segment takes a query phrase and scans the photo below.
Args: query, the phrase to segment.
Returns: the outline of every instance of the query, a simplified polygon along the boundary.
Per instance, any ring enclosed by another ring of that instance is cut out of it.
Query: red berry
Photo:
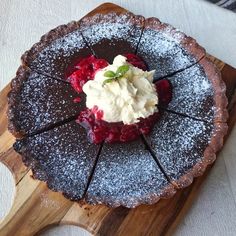
[[[169,80],[165,79],[155,82],[156,89],[158,94],[159,104],[163,106],[167,106],[170,102],[172,98],[172,86]]]
[[[82,92],[82,88],[85,83],[89,80],[95,79],[94,78],[95,74],[98,70],[102,69],[108,65],[108,62],[103,59],[98,59],[93,55],[90,56],[85,58],[84,58],[77,63],[72,69],[69,70],[74,72],[70,74],[67,79],[71,84],[74,89],[79,93]]]
[[[139,68],[145,71],[147,70],[147,67],[144,61],[138,56],[134,54],[128,53],[123,55],[127,58],[127,61],[134,66]]]
[[[73,100],[75,103],[78,103],[82,100],[80,99],[82,98],[78,97]]]
[[[156,122],[159,118],[159,113],[155,113],[152,115],[144,119],[142,117],[138,123],[129,125],[125,125],[121,122],[113,123],[109,123],[100,119],[100,120],[96,118],[95,112],[99,111],[98,107],[94,107],[93,109],[86,109],[80,113],[79,118],[78,116],[77,122],[87,129],[89,139],[95,143],[100,143],[104,141],[109,143],[118,142],[126,142],[134,140],[138,138],[142,132],[144,135],[149,133]]]
[[[97,120],[101,120],[103,116],[104,112],[101,110],[96,106],[94,106],[92,110],[92,111],[94,115]]]

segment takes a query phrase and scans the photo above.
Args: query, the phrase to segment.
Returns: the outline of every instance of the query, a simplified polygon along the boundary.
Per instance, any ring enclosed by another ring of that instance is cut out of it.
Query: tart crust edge
[[[206,53],[205,49],[201,46],[198,43],[195,39],[189,36],[188,36],[183,32],[177,29],[173,26],[171,24],[163,23],[157,18],[155,17],[149,17],[151,18],[147,18],[146,17],[144,30],[147,29],[151,29],[156,30],[162,32],[168,36],[172,37],[173,39],[177,39],[180,44],[189,54],[195,58],[197,62],[201,60],[201,59],[205,57]],[[178,72],[177,70],[176,72],[172,72],[174,73]]]
[[[16,115],[17,117],[16,111],[18,108],[20,101],[18,100],[18,96],[21,91],[25,81],[27,81],[31,72],[31,71],[28,67],[24,66],[21,65],[17,70],[16,75],[12,80],[10,86],[11,86],[11,90],[9,92],[7,96],[8,100],[7,116],[8,118],[8,129],[12,135],[19,139],[23,138],[23,137],[26,133],[22,130],[20,128],[16,121],[17,119]]]
[[[71,21],[70,23],[61,25],[51,30],[42,36],[41,37],[39,41],[37,43],[33,44],[33,46],[22,55],[21,58],[22,65],[29,66],[30,64],[43,49],[51,43],[57,39],[62,37],[78,29],[79,29],[79,21]]]
[[[224,137],[227,133],[228,128],[227,121],[229,115],[227,110],[228,100],[225,93],[226,89],[225,83],[223,82],[220,71],[217,68],[206,56],[198,62],[203,68],[205,72],[207,77],[211,82],[214,89],[214,105],[215,107],[213,123],[213,128],[209,142],[203,154],[203,159],[194,165],[192,169],[172,183],[178,188],[184,188],[188,186],[192,183],[194,178],[203,175],[208,165],[212,164],[216,159],[216,153],[222,148],[223,144]]]

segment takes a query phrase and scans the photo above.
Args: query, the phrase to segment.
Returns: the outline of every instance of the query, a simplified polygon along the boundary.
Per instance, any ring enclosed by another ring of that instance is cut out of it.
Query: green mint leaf
[[[129,66],[128,65],[124,65],[119,67],[118,68],[116,72],[116,77],[121,77],[129,70]]]
[[[112,78],[116,76],[116,74],[112,71],[106,71],[104,74],[105,78],[106,77]]]
[[[105,80],[104,79],[102,86],[103,86],[108,83],[110,83],[116,80],[112,79],[114,78],[110,78]]]

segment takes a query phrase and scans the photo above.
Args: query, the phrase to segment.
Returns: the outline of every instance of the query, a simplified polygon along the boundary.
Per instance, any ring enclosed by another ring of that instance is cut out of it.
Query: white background
[[[92,0],[14,0],[0,0],[0,89],[2,89],[14,76],[16,70],[20,63],[20,56],[34,43],[38,41],[40,36],[56,26],[66,23],[72,20],[77,20],[104,1]],[[230,64],[236,68],[236,14],[205,2],[198,0],[144,0],[140,1],[136,0],[111,1],[124,7],[137,14],[141,14],[146,17],[153,16],[160,18],[162,21],[170,23],[197,39],[199,43],[205,47],[209,53]],[[177,229],[176,235],[190,235],[194,236],[201,235],[236,235],[236,149],[235,145],[236,129],[234,129],[232,134],[218,158],[217,162],[201,188],[200,192],[193,205]],[[10,208],[14,193],[14,182],[8,170],[0,163],[0,220]],[[89,235],[84,230],[74,226],[60,226],[46,232],[44,235]]]

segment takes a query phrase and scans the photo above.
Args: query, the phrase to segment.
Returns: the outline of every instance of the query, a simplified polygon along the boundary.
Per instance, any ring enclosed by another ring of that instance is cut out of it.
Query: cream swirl
[[[91,109],[97,106],[99,110],[103,110],[103,115],[102,120],[109,122],[122,122],[125,124],[130,124],[137,123],[140,118],[145,118],[157,111],[158,97],[153,81],[154,70],[149,72],[145,71],[133,66],[126,61],[126,57],[119,55],[114,58],[113,64],[106,67],[95,74],[94,80],[90,80],[83,85],[83,90],[87,96],[86,99],[86,106]],[[128,71],[119,79],[104,84],[104,81],[108,79],[104,74],[107,71],[116,71],[119,67],[124,65],[128,65]]]

